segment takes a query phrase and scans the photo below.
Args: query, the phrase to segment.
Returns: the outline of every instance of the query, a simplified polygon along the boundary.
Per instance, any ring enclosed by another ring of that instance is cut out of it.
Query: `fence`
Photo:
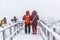
[[[15,23],[10,25],[6,27],[2,26],[2,29],[0,29],[0,32],[4,33],[3,34],[3,40],[10,40],[8,39],[13,40],[13,36],[15,35],[16,37],[16,33],[19,33],[20,28],[23,28],[20,26],[24,26],[22,24],[22,22],[17,22]],[[6,38],[5,30],[8,29],[9,28],[10,33],[9,37]],[[12,27],[14,27],[14,32],[12,32]],[[16,29],[16,27],[17,27],[17,28]]]
[[[44,39],[45,40],[56,40],[56,39],[60,40],[60,36],[55,32],[55,28],[54,27],[50,28],[50,25],[46,26],[46,23],[45,23],[41,21],[39,23],[40,28],[39,26],[41,32]]]

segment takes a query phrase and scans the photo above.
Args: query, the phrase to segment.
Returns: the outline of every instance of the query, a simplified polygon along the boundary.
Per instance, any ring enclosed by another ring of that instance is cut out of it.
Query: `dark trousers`
[[[28,30],[28,33],[30,33],[30,25],[26,25],[25,23],[25,32],[26,34]]]

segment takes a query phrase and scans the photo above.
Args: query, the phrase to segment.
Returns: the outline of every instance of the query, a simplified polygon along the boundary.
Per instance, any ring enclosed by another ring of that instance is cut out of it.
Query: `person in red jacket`
[[[23,16],[23,20],[25,20],[25,33],[27,33],[27,29],[28,29],[28,33],[30,33],[30,12],[27,10],[25,15]]]
[[[37,14],[36,10],[32,11],[31,19],[32,25],[32,30],[33,34],[37,34],[37,22],[39,19],[38,15]]]

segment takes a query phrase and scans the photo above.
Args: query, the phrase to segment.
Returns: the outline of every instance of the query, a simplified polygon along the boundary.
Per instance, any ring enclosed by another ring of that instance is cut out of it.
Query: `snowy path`
[[[32,27],[31,29],[31,33],[29,34],[25,34],[24,29],[24,27],[20,32],[20,33],[13,37],[13,40],[43,40],[41,33],[38,31],[37,30],[37,34],[32,34]],[[9,32],[8,34],[9,31],[7,28],[6,33],[7,32],[6,34],[7,38],[9,36]],[[0,32],[1,36],[0,34],[0,39],[3,40],[2,32]],[[7,30],[8,30],[8,33],[7,31]],[[13,29],[13,28],[12,27],[12,29]],[[39,29],[38,28],[38,30],[39,30]],[[9,38],[9,40],[10,40],[10,39]]]
[[[14,39],[15,40],[43,40],[42,35],[40,34],[32,34],[32,29],[30,34],[25,34],[23,29],[19,34],[18,33]]]
[[[43,38],[39,35],[27,34],[19,34],[13,39],[16,40],[43,40]]]

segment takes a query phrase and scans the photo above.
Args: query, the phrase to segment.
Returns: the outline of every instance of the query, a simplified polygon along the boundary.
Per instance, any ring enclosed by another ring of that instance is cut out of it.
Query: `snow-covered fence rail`
[[[7,27],[3,26],[2,25],[2,29],[0,29],[0,32],[4,33],[3,34],[3,40],[9,40],[9,39],[13,40],[13,35],[16,35],[17,32],[18,34],[21,27],[19,26],[23,26],[20,22],[16,22],[16,23],[11,24],[8,26]],[[9,28],[10,33],[9,37],[6,38],[5,30],[8,29]],[[14,27],[14,32],[12,32],[12,27]],[[17,30],[16,28],[17,26]]]
[[[41,33],[42,33],[44,39],[47,40],[56,40],[56,39],[60,40],[60,36],[55,32],[55,28],[52,29],[47,26],[45,25],[47,24],[43,24],[45,23],[40,21],[39,24]]]

